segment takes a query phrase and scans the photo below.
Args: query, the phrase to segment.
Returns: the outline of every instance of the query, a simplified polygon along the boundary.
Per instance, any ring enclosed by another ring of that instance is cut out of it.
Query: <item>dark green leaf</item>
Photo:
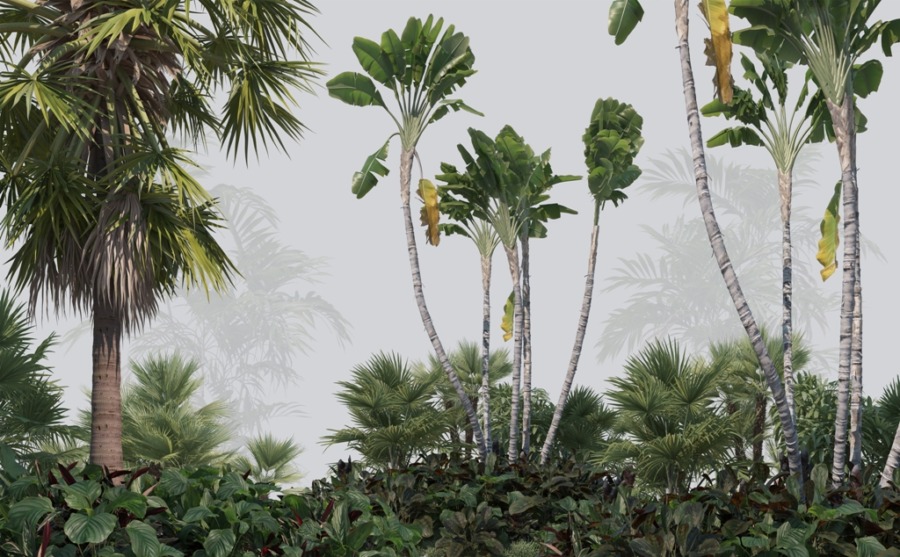
[[[608,33],[615,38],[615,44],[619,45],[623,43],[636,26],[641,20],[644,14],[643,8],[638,0],[613,0],[609,10]]]
[[[361,170],[353,174],[351,190],[359,199],[363,197],[378,183],[378,178],[386,176],[390,171],[383,163],[387,159],[389,144],[391,138],[389,137],[382,147],[367,158]]]
[[[88,543],[97,544],[103,543],[114,530],[118,522],[115,515],[107,513],[98,513],[90,516],[80,513],[76,513],[71,515],[64,525],[64,532],[73,543],[80,544],[84,544]]]
[[[369,106],[373,105],[385,107],[383,99],[380,93],[370,78],[364,75],[354,72],[344,72],[335,77],[327,82],[326,86],[329,92],[329,95],[351,105],[358,106]]]
[[[208,557],[227,557],[232,551],[236,542],[236,538],[234,532],[230,529],[215,529],[210,531],[203,545]]]

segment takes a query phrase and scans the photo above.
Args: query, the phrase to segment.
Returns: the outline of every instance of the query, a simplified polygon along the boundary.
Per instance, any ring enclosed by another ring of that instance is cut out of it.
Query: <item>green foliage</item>
[[[591,115],[590,123],[583,136],[585,161],[588,169],[588,185],[596,205],[601,209],[608,201],[617,206],[627,198],[623,190],[632,184],[641,175],[641,170],[633,162],[644,142],[641,132],[643,119],[631,105],[608,98],[597,101]]]

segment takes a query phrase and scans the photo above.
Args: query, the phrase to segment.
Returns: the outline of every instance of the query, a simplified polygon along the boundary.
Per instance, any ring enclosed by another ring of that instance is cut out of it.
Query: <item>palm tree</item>
[[[400,194],[414,294],[423,324],[434,349],[465,410],[473,430],[481,459],[485,458],[487,453],[483,432],[475,412],[448,359],[425,302],[410,204],[410,187],[413,163],[418,142],[427,127],[451,111],[465,110],[479,114],[459,100],[446,97],[465,83],[467,78],[476,73],[473,68],[474,56],[469,46],[469,39],[450,25],[443,31],[443,19],[429,16],[424,23],[419,18],[410,18],[400,37],[394,30],[385,31],[379,43],[360,37],[354,38],[353,50],[367,75],[346,71],[327,81],[329,95],[354,106],[378,106],[386,111],[397,127],[397,132],[391,135],[382,147],[367,159],[361,171],[353,176],[352,191],[359,198],[366,195],[388,171],[381,161],[386,161],[390,139],[397,134],[401,142],[400,171]],[[389,109],[372,79],[391,90],[397,103],[397,116]],[[420,196],[434,187],[424,178],[420,183]],[[436,222],[430,222],[429,238],[437,237]]]
[[[710,195],[708,178],[688,39],[688,0],[675,0],[676,24],[689,133],[693,157],[697,194],[709,241],[727,289],[743,326],[762,365],[784,428],[789,465],[792,474],[802,473],[796,430],[783,386],[761,336],[760,330],[742,291],[725,245],[720,227],[717,220]],[[726,103],[731,99],[729,66],[731,54],[730,40],[721,41],[728,33],[727,13],[724,2],[705,2],[706,15],[713,31],[713,51],[717,67],[717,81],[720,85],[720,94]],[[636,17],[633,6],[640,4],[636,0],[616,0],[610,10],[610,31],[616,38],[616,43],[621,43],[640,18],[643,11]],[[631,12],[623,11],[623,6],[632,6]],[[717,44],[722,46],[722,50],[718,51]]]
[[[232,465],[238,470],[249,470],[251,479],[260,483],[272,483],[278,485],[283,485],[298,481],[303,476],[293,463],[304,449],[291,439],[278,439],[268,433],[254,437],[248,441],[247,449],[249,456],[241,455],[236,458]]]
[[[228,283],[235,270],[211,234],[220,221],[212,198],[190,173],[193,162],[186,151],[170,146],[169,133],[180,134],[195,147],[211,132],[224,142],[231,156],[271,145],[283,150],[282,134],[299,139],[305,127],[290,111],[295,91],[306,90],[321,71],[307,57],[308,16],[316,10],[307,0],[226,2],[215,0],[176,0],[163,6],[130,0],[88,2],[13,0],[1,13],[4,76],[0,89],[0,194],[7,211],[1,227],[7,244],[17,245],[10,272],[19,286],[28,286],[32,314],[39,301],[91,315],[94,324],[91,461],[112,468],[122,467],[120,337],[137,330],[155,314],[160,300],[181,284],[221,291]],[[222,89],[229,92],[220,114],[210,104]],[[286,60],[287,51],[299,54],[301,60]]]
[[[273,387],[282,393],[297,381],[296,356],[312,350],[316,326],[323,324],[329,327],[340,344],[348,340],[347,322],[333,305],[313,291],[301,292],[298,283],[317,284],[326,274],[326,261],[283,244],[278,237],[278,218],[270,203],[249,188],[219,185],[210,191],[217,199],[223,216],[229,224],[228,234],[222,238],[228,256],[242,272],[227,291],[211,298],[196,290],[180,290],[173,300],[163,306],[152,327],[133,338],[132,351],[139,356],[173,350],[200,363],[207,378],[200,393],[204,401],[222,400],[230,404],[236,434],[247,437],[265,428],[265,419],[299,412],[299,405],[272,400]]]
[[[616,412],[604,404],[599,394],[589,387],[579,385],[571,389],[565,400],[551,447],[551,454],[561,459],[569,458],[583,459],[594,453],[602,452],[613,439],[613,432],[616,420]],[[544,443],[546,447],[553,425],[551,421]],[[554,408],[554,418],[557,413]]]
[[[353,425],[343,428],[323,437],[322,443],[326,445],[344,444],[360,453],[368,464],[389,469],[404,468],[418,453],[446,446],[449,423],[433,403],[436,378],[431,375],[417,374],[400,355],[380,353],[372,356],[364,363],[353,368],[351,380],[338,382],[342,389],[335,396],[349,411]]]
[[[640,169],[632,163],[644,142],[640,132],[644,119],[630,106],[610,98],[597,100],[589,124],[583,138],[585,145],[585,158],[589,173],[588,184],[594,203],[594,215],[583,301],[576,331],[575,341],[565,377],[549,431],[541,451],[541,464],[545,465],[549,458],[551,449],[574,378],[582,349],[591,307],[599,233],[599,214],[607,202],[611,202],[616,206],[628,197],[623,191],[641,175]]]
[[[54,335],[33,346],[33,327],[29,323],[24,307],[17,304],[9,291],[4,290],[0,295],[0,445],[5,445],[24,456],[40,451],[42,446],[57,441],[64,442],[72,437],[73,431],[64,423],[66,410],[62,405],[63,388],[50,379],[50,370],[44,363],[47,354],[54,344]]]
[[[726,412],[719,397],[719,390],[725,383],[725,374],[715,365],[707,365],[702,359],[688,357],[675,340],[651,342],[625,363],[624,376],[611,379],[613,387],[607,394],[616,412],[617,419],[614,428],[622,437],[609,443],[605,450],[596,457],[602,464],[629,465],[635,466],[638,478],[649,486],[664,489],[668,494],[684,489],[701,474],[715,469],[726,457],[738,428],[737,420]]]
[[[830,118],[841,167],[844,245],[838,383],[838,409],[835,422],[835,456],[832,467],[832,485],[840,485],[845,477],[848,418],[855,422],[854,435],[854,453],[851,458],[852,472],[861,474],[861,455],[859,405],[862,388],[862,309],[859,255],[858,189],[856,159],[856,135],[859,116],[856,106],[856,95],[864,97],[878,88],[883,71],[880,61],[873,59],[857,66],[857,61],[880,36],[885,54],[890,55],[892,44],[900,40],[900,36],[892,30],[900,21],[867,23],[881,0],[865,0],[858,2],[824,2],[808,0],[787,4],[773,0],[759,1],[735,0],[730,8],[734,14],[747,20],[752,27],[735,35],[735,41],[762,51],[778,50],[787,58],[808,66],[824,98]],[[850,401],[852,395],[856,410],[850,419]],[[855,90],[854,83],[862,84],[862,88]]]

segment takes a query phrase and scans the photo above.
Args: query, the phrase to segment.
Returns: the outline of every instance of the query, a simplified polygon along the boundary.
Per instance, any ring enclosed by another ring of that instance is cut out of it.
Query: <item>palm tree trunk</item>
[[[742,291],[725,246],[723,237],[715,215],[710,195],[702,136],[688,41],[688,0],[675,0],[677,30],[686,108],[699,202],[712,249],[727,288],[746,332],[759,360],[774,398],[784,432],[790,470],[794,474],[802,473],[796,428],[786,398],[784,388],[765,346],[760,331]]]
[[[849,445],[851,474],[858,480],[862,481],[862,414],[863,410],[862,399],[863,384],[862,365],[862,298],[859,261],[857,261],[856,272],[856,281],[854,293],[854,308],[851,341],[851,386],[850,409],[850,428]]]
[[[510,463],[516,462],[519,456],[518,443],[520,433],[519,424],[520,391],[522,352],[521,348],[523,319],[518,249],[514,243],[512,247],[504,246],[506,252],[513,285],[514,306],[513,333],[514,344],[513,353],[513,371],[511,380],[512,386],[509,434],[509,444],[507,456]]]
[[[414,150],[404,148],[401,154],[401,200],[406,232],[408,253],[414,292],[415,297],[423,324],[437,356],[451,384],[454,388],[466,413],[468,421],[472,428],[481,459],[486,459],[486,450],[484,437],[475,410],[447,356],[434,325],[425,301],[418,257],[415,235],[410,206],[410,187]]]
[[[492,256],[481,256],[483,299],[483,319],[482,342],[482,382],[480,395],[482,412],[482,427],[484,431],[486,450],[492,452],[493,444],[491,433],[492,429],[490,405],[490,334],[491,297],[490,290],[492,266]]]
[[[595,202],[594,220],[591,237],[588,264],[588,271],[585,278],[585,285],[582,306],[577,326],[575,339],[567,371],[549,429],[541,451],[540,463],[543,467],[549,460],[551,448],[557,434],[565,404],[573,383],[582,349],[591,308],[597,253],[599,230],[598,222],[600,209],[599,204]]]
[[[93,329],[91,415],[90,462],[115,471],[124,468],[122,445],[121,376],[120,344],[122,333],[121,317],[109,305],[100,301],[94,301]]]
[[[792,170],[786,172],[779,170],[778,177],[781,202],[782,232],[782,311],[783,374],[784,378],[785,394],[792,417],[796,416],[794,397],[794,378],[792,361],[792,246],[790,221],[792,200]]]
[[[858,215],[855,155],[855,113],[853,105],[853,94],[846,94],[840,107],[829,101],[827,103],[832,119],[842,172],[842,196],[844,223],[844,242],[839,361],[834,446],[833,451],[832,484],[836,487],[841,485],[845,475],[850,390],[854,304],[858,245]]]
[[[532,405],[531,401],[532,367],[531,323],[530,302],[530,261],[529,238],[527,232],[521,236],[521,242],[522,281],[521,285],[522,295],[522,340],[523,390],[522,443],[522,453],[527,457],[530,451],[531,409]]]
[[[881,475],[880,484],[881,488],[889,488],[892,481],[894,473],[897,468],[900,467],[900,423],[898,423],[896,433],[893,441],[892,446]]]
[[[767,402],[767,397],[764,392],[757,396],[755,403],[755,414],[752,432],[752,457],[753,463],[763,463],[763,449],[766,426]]]

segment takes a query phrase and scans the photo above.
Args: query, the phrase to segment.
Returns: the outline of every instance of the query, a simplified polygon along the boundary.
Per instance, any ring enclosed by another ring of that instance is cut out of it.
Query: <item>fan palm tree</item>
[[[321,439],[324,445],[344,444],[360,453],[368,464],[389,469],[404,468],[418,453],[446,446],[449,423],[433,403],[436,378],[432,375],[417,374],[400,355],[379,353],[352,369],[352,380],[337,382],[341,389],[335,396],[348,409],[353,425],[334,431]]]
[[[113,468],[122,466],[120,337],[138,329],[155,314],[160,299],[171,294],[180,283],[221,291],[234,273],[233,266],[211,234],[220,221],[212,198],[191,174],[194,165],[186,151],[170,146],[169,134],[180,134],[195,147],[211,131],[232,156],[271,146],[284,149],[282,135],[299,139],[305,127],[290,111],[296,91],[307,90],[320,71],[307,57],[308,16],[315,10],[307,0],[226,2],[219,0],[175,0],[163,4],[126,0],[88,2],[13,0],[0,11],[0,32],[5,47],[0,92],[0,193],[7,212],[1,226],[8,245],[17,245],[10,272],[18,285],[29,287],[31,312],[41,300],[60,310],[68,307],[91,316],[94,324],[91,462]],[[220,90],[229,93],[220,114],[210,105]],[[300,60],[285,59],[289,51],[300,55]]]
[[[431,15],[423,22],[417,18],[410,18],[401,35],[390,29],[383,34],[379,43],[360,37],[354,38],[353,50],[367,75],[354,72],[343,72],[327,82],[330,95],[352,106],[380,106],[388,113],[397,128],[380,149],[367,158],[361,171],[353,175],[352,192],[359,198],[365,196],[377,183],[379,176],[387,176],[388,170],[383,163],[387,157],[390,139],[396,134],[401,140],[400,173],[400,193],[413,288],[422,321],[433,348],[458,396],[472,426],[481,459],[485,458],[487,453],[483,432],[476,414],[449,361],[425,301],[410,203],[410,188],[414,157],[419,140],[427,127],[451,111],[465,110],[479,114],[460,100],[446,98],[474,74],[474,56],[469,46],[469,38],[450,25],[444,30],[442,17],[436,20]],[[422,178],[419,185],[420,196],[430,199],[430,213],[434,220],[425,219],[429,226],[429,241],[436,244],[438,239],[435,186]],[[391,90],[398,106],[396,115],[389,109],[372,79]]]
[[[565,400],[551,448],[551,454],[561,459],[569,458],[582,459],[594,453],[602,452],[613,439],[613,432],[616,421],[616,412],[604,404],[599,394],[589,387],[579,385],[571,389]],[[553,427],[552,421],[543,445],[546,446]],[[554,419],[557,414],[554,408]]]
[[[848,419],[853,422],[854,449],[850,463],[853,473],[861,474],[861,422],[859,415],[862,386],[862,317],[856,152],[856,136],[859,116],[856,105],[856,96],[864,97],[878,89],[883,71],[881,63],[874,59],[858,65],[858,60],[880,37],[885,55],[890,55],[892,45],[900,40],[900,21],[868,23],[881,0],[864,0],[857,2],[824,2],[813,0],[785,3],[772,0],[759,1],[735,0],[730,7],[734,14],[747,20],[751,28],[735,34],[735,41],[763,52],[778,51],[787,59],[808,66],[824,98],[841,166],[844,246],[838,379],[838,409],[835,422],[835,454],[831,473],[833,486],[840,485],[844,481],[847,456],[845,448],[848,436]],[[851,418],[851,396],[855,409]]]
[[[251,479],[260,483],[272,483],[278,485],[283,485],[298,481],[304,476],[297,470],[294,462],[303,451],[302,447],[298,445],[291,439],[278,439],[268,433],[254,437],[248,441],[247,448],[250,456],[240,455],[231,463],[237,470],[249,470]]]
[[[541,465],[547,463],[576,372],[582,349],[592,301],[599,232],[599,213],[609,201],[616,206],[627,198],[623,190],[632,184],[642,172],[633,162],[643,143],[641,132],[643,119],[631,106],[610,98],[597,100],[583,138],[585,145],[585,159],[588,169],[588,184],[594,203],[594,214],[583,300],[576,331],[575,340],[567,370],[549,431],[541,451]]]
[[[63,388],[50,378],[50,370],[44,363],[47,354],[54,344],[54,335],[33,346],[33,327],[29,323],[24,307],[16,303],[9,291],[5,290],[0,295],[0,444],[10,447],[21,455],[39,452],[43,445],[57,441],[64,442],[72,437],[73,431],[65,424],[66,410],[62,405]]]
[[[792,474],[802,473],[796,430],[783,386],[761,336],[760,330],[742,290],[727,250],[711,199],[699,114],[688,40],[689,4],[687,0],[675,0],[676,27],[687,118],[694,166],[697,195],[710,245],[729,294],[744,328],[762,365],[784,428],[788,459]],[[731,53],[727,8],[723,0],[706,0],[701,4],[712,32],[711,49],[717,72],[715,80],[722,101],[728,103],[732,98],[730,69]],[[622,43],[644,13],[638,0],[614,0],[610,10],[610,33],[614,35],[617,43]]]

